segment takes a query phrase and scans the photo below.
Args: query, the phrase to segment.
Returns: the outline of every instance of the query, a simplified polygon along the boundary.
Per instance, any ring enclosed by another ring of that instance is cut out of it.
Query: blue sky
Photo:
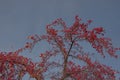
[[[120,36],[119,38],[120,31],[119,33],[120,27],[120,0],[0,0],[0,50],[5,51],[9,51],[17,49],[24,46],[24,45],[27,40],[27,36],[33,34],[42,34],[45,32],[45,28],[46,24],[50,23],[57,18],[63,18],[63,20],[65,20],[68,25],[71,25],[74,21],[74,16],[77,15],[78,15],[85,21],[92,18],[93,22],[91,25],[91,27],[100,26],[104,27],[106,31],[106,35],[109,37],[111,37],[115,46],[120,47]],[[107,63],[112,65],[112,61],[114,63],[113,66],[118,69],[120,66],[120,58],[118,62],[117,60],[111,59],[113,60],[108,62]],[[43,47],[42,49],[46,48],[46,47],[43,42]],[[120,52],[119,52],[116,54],[120,54]]]

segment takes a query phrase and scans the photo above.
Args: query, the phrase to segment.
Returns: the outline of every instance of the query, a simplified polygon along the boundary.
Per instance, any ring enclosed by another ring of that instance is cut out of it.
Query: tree
[[[86,41],[86,43],[90,44],[92,48],[94,48],[103,58],[104,60],[105,56],[106,58],[105,53],[108,53],[111,57],[118,58],[118,54],[117,56],[115,51],[120,50],[120,48],[114,48],[112,44],[111,39],[104,36],[104,29],[101,27],[94,28],[91,30],[88,29],[88,27],[92,21],[90,20],[89,20],[85,23],[81,22],[81,18],[77,17],[76,15],[75,20],[75,21],[72,26],[68,27],[67,27],[65,23],[61,18],[57,19],[50,24],[49,23],[46,27],[46,34],[44,35],[36,35],[38,34],[28,36],[28,39],[32,40],[26,43],[24,47],[12,52],[0,52],[0,80],[22,80],[23,76],[27,73],[29,74],[31,78],[33,78],[37,80],[44,80],[48,79],[53,80],[115,80],[116,78],[115,74],[119,73],[118,72],[110,67],[95,60],[95,62],[91,57],[92,54],[84,51],[84,47],[81,44],[82,41]],[[42,41],[46,41],[50,46],[50,50],[49,48],[46,52],[39,54],[40,61],[38,62],[34,62],[30,59],[26,57],[20,55],[20,53],[26,50],[32,50],[37,43]]]

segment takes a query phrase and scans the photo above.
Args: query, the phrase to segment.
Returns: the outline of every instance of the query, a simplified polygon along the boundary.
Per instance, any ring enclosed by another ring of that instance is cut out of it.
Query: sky
[[[119,33],[120,27],[120,5],[120,0],[0,0],[0,50],[3,51],[10,51],[15,50],[19,48],[23,47],[27,40],[27,36],[31,35],[32,34],[44,34],[45,32],[45,26],[50,23],[54,20],[58,18],[62,18],[66,23],[66,24],[71,25],[74,21],[75,14],[76,15],[80,15],[78,16],[82,18],[83,21],[85,21],[92,18],[93,22],[91,25],[91,27],[97,27],[101,26],[105,28],[106,32],[106,36],[112,38],[113,44],[118,47],[120,47],[120,36],[119,38],[120,31]],[[115,69],[119,69],[120,65],[120,59],[116,61],[116,60],[110,58],[111,61],[107,62],[108,65],[110,65],[114,66]],[[43,41],[41,51],[43,48],[43,51],[46,47]],[[120,54],[120,52],[116,53],[119,54]],[[34,55],[32,54],[31,54],[32,56]]]

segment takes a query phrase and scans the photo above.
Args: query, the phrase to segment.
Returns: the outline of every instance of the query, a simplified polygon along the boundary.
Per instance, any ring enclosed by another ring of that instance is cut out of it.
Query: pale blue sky
[[[83,20],[84,21],[88,19],[92,19],[93,21],[92,25],[90,26],[102,26],[105,28],[107,36],[112,38],[115,46],[120,47],[120,36],[119,38],[120,32],[119,33],[120,27],[120,0],[0,0],[0,50],[4,51],[8,51],[17,49],[23,46],[27,40],[26,39],[27,36],[33,34],[43,34],[45,31],[45,25],[57,18],[62,18],[66,21],[68,25],[72,24],[74,21],[74,17],[75,15],[79,15]],[[112,61],[114,64],[114,68],[118,68],[117,69],[120,67],[120,60],[118,61],[117,61],[113,59]],[[112,65],[111,61],[107,62],[107,63]],[[44,48],[47,47],[43,44],[45,43],[42,43]],[[120,52],[116,53],[119,54],[120,54]]]

